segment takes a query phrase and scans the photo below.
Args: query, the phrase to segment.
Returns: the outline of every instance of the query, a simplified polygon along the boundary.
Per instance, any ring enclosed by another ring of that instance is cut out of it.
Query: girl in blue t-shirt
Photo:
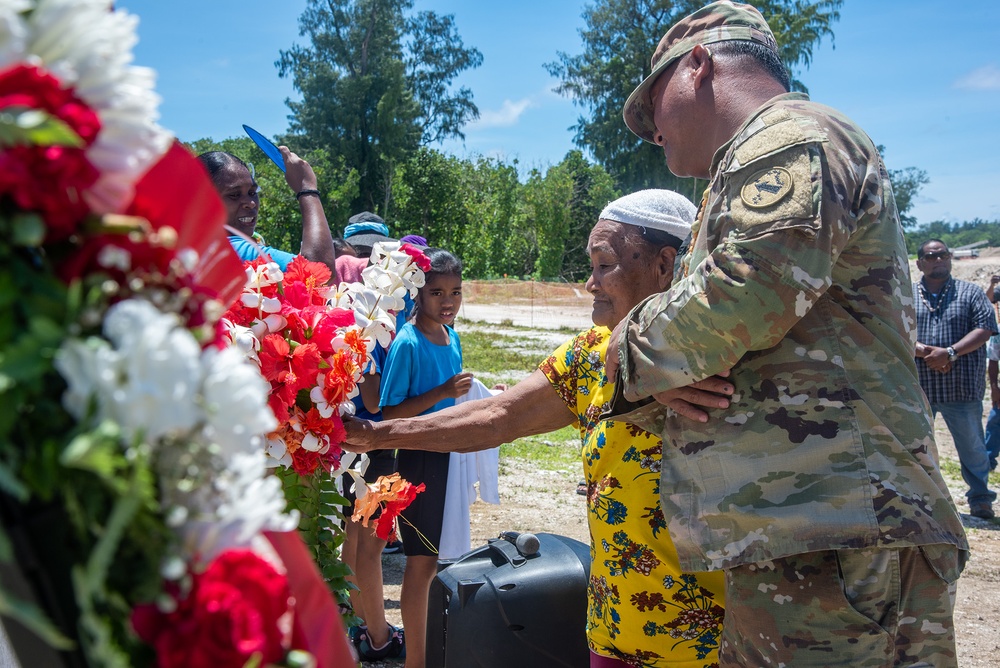
[[[432,412],[454,405],[455,399],[467,393],[472,385],[472,374],[462,372],[462,354],[459,338],[451,327],[462,303],[462,266],[460,260],[448,251],[429,247],[425,252],[432,265],[417,296],[414,317],[401,328],[391,346],[382,374],[380,401],[383,419],[405,418]],[[407,665],[423,667],[429,587],[437,571],[437,555],[441,532],[450,454],[411,450],[400,450],[397,457],[397,470],[402,477],[415,485],[424,483],[426,488],[403,513],[399,526],[406,558],[400,601],[403,624],[406,631]]]

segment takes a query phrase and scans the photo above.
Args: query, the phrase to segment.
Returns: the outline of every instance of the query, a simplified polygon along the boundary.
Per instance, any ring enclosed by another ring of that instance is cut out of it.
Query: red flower
[[[401,245],[401,250],[410,256],[412,260],[422,271],[427,272],[431,270],[431,264],[429,259],[420,249],[405,243]]]
[[[356,499],[352,521],[361,521],[363,526],[367,527],[372,515],[381,508],[381,514],[376,521],[376,536],[387,541],[394,537],[395,520],[402,510],[409,506],[418,494],[426,490],[423,483],[416,486],[401,477],[398,472],[385,476],[381,476],[373,483],[368,485],[368,492],[365,497]]]
[[[313,474],[318,467],[321,457],[318,452],[309,451],[303,448],[300,448],[291,454],[292,458],[292,467],[299,476],[307,477]]]
[[[316,345],[309,343],[299,345],[292,350],[290,344],[280,334],[271,334],[264,337],[259,354],[262,375],[272,383],[272,395],[276,395],[285,405],[293,404],[299,391],[313,387],[316,383],[320,363],[322,359]]]
[[[316,306],[310,305],[299,310],[291,309],[283,309],[283,314],[287,320],[288,334],[292,340],[303,342],[308,341],[315,344],[323,356],[330,354],[333,350],[332,343],[340,328],[347,327],[355,324],[355,319],[353,311],[339,308],[327,310],[326,306]]]
[[[387,541],[394,538],[395,528],[395,519],[404,509],[410,505],[417,495],[425,490],[425,485],[422,483],[416,486],[405,480],[395,499],[386,501],[384,508],[376,523],[376,535],[380,538]]]
[[[280,661],[285,655],[284,636],[278,620],[289,611],[289,591],[287,579],[251,550],[229,550],[215,559],[204,572],[193,576],[191,590],[185,598],[178,600],[176,609],[169,613],[162,612],[153,604],[139,605],[132,611],[132,624],[138,636],[155,649],[159,668],[240,668],[256,653],[260,653],[263,664]]]
[[[332,406],[337,406],[347,400],[348,396],[354,389],[356,385],[355,376],[360,371],[353,353],[348,349],[341,349],[326,359],[329,368],[323,371],[323,381],[320,387],[325,401]]]
[[[97,114],[54,76],[36,66],[18,64],[0,72],[0,109],[28,109],[41,110],[65,123],[82,141],[79,147],[27,145],[6,146],[0,154],[0,199],[10,198],[19,209],[40,212],[48,227],[46,241],[61,240],[73,234],[90,211],[81,194],[97,180],[99,173],[87,158],[85,152],[98,135],[101,125]]]
[[[332,276],[330,269],[324,264],[310,261],[298,254],[287,266],[284,272],[282,281],[286,291],[295,283],[301,283],[310,299],[310,303],[318,305],[325,304],[326,299],[325,292],[320,289],[326,287]]]

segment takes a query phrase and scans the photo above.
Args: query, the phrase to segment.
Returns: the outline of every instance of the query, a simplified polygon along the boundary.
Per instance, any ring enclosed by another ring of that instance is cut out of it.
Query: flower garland
[[[29,585],[34,602],[0,592],[3,614],[15,618],[57,650],[75,653],[77,662],[95,666],[187,666],[302,665],[310,652],[327,665],[349,660],[341,629],[320,628],[334,606],[293,530],[300,518],[287,510],[281,482],[269,473],[264,436],[279,425],[269,406],[270,386],[233,346],[220,314],[241,291],[246,277],[223,232],[224,208],[200,165],[157,123],[152,71],[130,66],[136,19],[104,0],[0,0],[0,264],[0,299],[6,310],[0,333],[0,501],[0,561]]]
[[[358,504],[386,510],[376,530],[380,537],[392,534],[394,519],[424,487],[397,480],[391,498],[379,492],[371,496],[362,476],[368,456],[346,455],[340,446],[346,436],[341,416],[354,414],[354,402],[376,345],[387,347],[395,333],[396,319],[392,312],[403,309],[406,295],[415,296],[430,265],[425,255],[414,247],[396,242],[381,242],[374,247],[370,264],[362,273],[362,282],[328,286],[332,274],[326,266],[297,256],[283,271],[266,256],[245,263],[246,287],[223,317],[230,341],[258,366],[269,387],[269,406],[278,423],[267,435],[268,465],[278,469],[290,507],[303,517],[302,531],[314,558],[341,603],[347,603],[349,591],[337,550],[343,541],[343,507],[347,502],[337,488],[337,479],[346,474],[355,488]],[[371,488],[393,485],[380,479]]]

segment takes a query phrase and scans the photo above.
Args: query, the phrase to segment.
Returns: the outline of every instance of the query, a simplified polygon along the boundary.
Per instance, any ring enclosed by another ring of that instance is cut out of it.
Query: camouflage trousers
[[[924,667],[945,668],[957,666],[953,613],[957,581],[967,554],[948,544],[894,549],[866,549],[812,552],[726,570],[726,611],[719,654],[720,667],[759,668],[849,666],[855,668]]]

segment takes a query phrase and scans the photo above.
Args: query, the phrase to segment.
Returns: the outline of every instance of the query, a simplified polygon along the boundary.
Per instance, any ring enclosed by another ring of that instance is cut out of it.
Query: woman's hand
[[[373,422],[351,416],[343,416],[343,423],[346,433],[346,440],[342,445],[343,449],[351,452],[364,453],[377,449],[377,438],[375,434],[375,425]]]
[[[278,146],[279,150],[282,154],[284,160],[285,170],[285,178],[287,183],[294,193],[298,193],[303,190],[316,190],[318,181],[314,171],[309,163],[290,150],[287,146]]]

